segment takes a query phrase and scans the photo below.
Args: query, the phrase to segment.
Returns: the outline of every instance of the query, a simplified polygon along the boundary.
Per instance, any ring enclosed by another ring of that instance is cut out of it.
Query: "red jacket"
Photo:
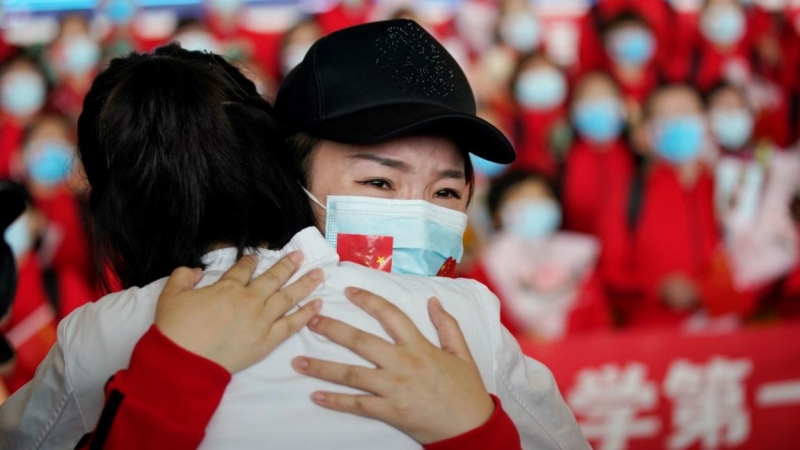
[[[0,179],[10,179],[12,174],[12,169],[11,164],[16,152],[18,152],[20,148],[23,139],[24,127],[20,125],[10,117],[0,117]]]
[[[0,330],[10,342],[15,349],[16,355],[16,362],[11,373],[3,378],[10,395],[32,379],[37,368],[47,355],[50,349],[56,342],[56,329],[57,323],[55,314],[52,308],[45,288],[43,274],[37,258],[33,252],[24,257],[18,269],[18,283],[17,290],[8,320]]]
[[[592,235],[598,235],[598,221],[603,204],[609,197],[621,195],[629,187],[633,169],[633,159],[631,153],[623,141],[617,141],[604,150],[594,144],[579,140],[568,153],[563,176],[562,197],[565,220],[565,228],[569,230]]]
[[[557,161],[553,154],[552,141],[557,127],[564,123],[567,117],[565,107],[558,107],[544,111],[524,110],[519,113],[518,120],[518,129],[516,141],[517,156],[514,166],[527,170],[534,170],[542,173],[549,177],[555,178],[557,170]]]
[[[129,368],[118,372],[106,384],[106,403],[94,433],[84,436],[77,449],[103,448],[117,450],[122,449],[176,450],[197,448],[203,440],[206,426],[211,419],[231,378],[230,372],[215,363],[185,350],[168,339],[153,325],[139,341],[133,351]],[[487,449],[521,449],[517,430],[502,408],[498,399],[493,396],[496,411],[483,426],[456,437],[424,446],[426,450]]]
[[[694,186],[685,189],[680,183],[677,170],[668,164],[658,162],[647,175],[640,193],[642,197],[635,220],[631,220],[631,189],[624,190],[607,203],[599,225],[602,244],[601,271],[613,298],[617,298],[622,312],[632,324],[676,323],[686,315],[671,312],[662,302],[659,291],[662,282],[671,274],[683,274],[701,287],[713,276],[712,270],[718,257],[721,238],[713,202],[714,186],[712,176],[706,171],[702,172]]]

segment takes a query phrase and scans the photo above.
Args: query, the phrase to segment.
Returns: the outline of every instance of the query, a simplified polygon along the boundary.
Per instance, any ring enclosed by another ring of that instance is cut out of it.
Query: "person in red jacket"
[[[713,89],[708,98],[709,115],[712,134],[722,153],[715,166],[715,196],[717,212],[724,232],[735,293],[727,298],[725,304],[718,305],[719,312],[730,312],[745,316],[772,294],[798,263],[796,224],[792,220],[790,208],[793,196],[800,190],[800,156],[795,149],[785,150],[754,140],[754,113],[743,91],[733,86],[723,84]]]
[[[14,178],[19,175],[19,150],[22,143],[25,128],[35,121],[41,113],[46,104],[48,93],[48,85],[42,68],[37,64],[23,55],[10,60],[0,68],[0,179],[7,179]]]
[[[487,285],[501,300],[501,321],[513,334],[548,340],[557,340],[572,334],[606,328],[610,325],[607,303],[595,269],[600,247],[597,239],[587,235],[559,231],[562,217],[561,208],[555,196],[555,189],[543,175],[533,172],[511,171],[493,181],[488,196],[489,211],[498,232],[484,249],[478,261],[466,275]]]
[[[50,300],[46,286],[43,267],[37,251],[37,244],[40,240],[45,220],[41,213],[33,207],[30,196],[23,186],[12,183],[5,183],[4,190],[13,191],[24,201],[25,210],[5,231],[2,237],[9,246],[16,268],[17,288],[12,300],[12,305],[5,315],[0,317],[0,330],[8,339],[16,354],[16,361],[10,367],[0,368],[0,385],[4,385],[8,394],[12,394],[22,386],[33,378],[36,368],[45,358],[51,346],[55,343],[57,319]]]
[[[520,59],[511,85],[517,111],[516,147],[518,152],[515,167],[526,170],[536,170],[554,179],[557,171],[559,142],[563,139],[563,135],[568,132],[566,105],[568,93],[568,85],[566,77],[562,70],[549,59],[545,54],[537,52]]]
[[[608,58],[603,48],[604,42],[601,37],[609,22],[619,15],[625,13],[632,13],[642,18],[654,32],[655,38],[659,43],[669,43],[677,36],[673,36],[670,3],[660,0],[601,0],[596,2],[581,19],[579,24],[578,61],[578,68],[580,73],[607,68],[608,64]],[[658,53],[664,53],[664,47],[659,46]]]
[[[46,228],[43,237],[40,254],[43,264],[53,272],[55,279],[59,319],[63,317],[76,308],[96,298],[99,292],[94,289],[96,285],[83,217],[81,200],[73,193],[71,186],[80,183],[79,169],[75,166],[76,152],[72,128],[66,118],[49,115],[41,118],[28,129],[21,156],[24,164],[26,184],[31,193],[34,205],[40,210],[46,220]]]
[[[46,56],[50,69],[55,77],[55,86],[52,96],[52,104],[58,112],[68,118],[71,122],[76,123],[81,111],[83,99],[89,89],[101,62],[102,50],[99,44],[90,32],[88,20],[84,17],[79,15],[69,15],[62,19],[59,35],[48,47],[46,51]]]
[[[612,18],[605,27],[602,36],[608,58],[607,69],[619,84],[626,104],[635,112],[637,116],[643,102],[659,82],[656,63],[656,55],[661,44],[657,39],[655,31],[643,17],[632,11],[626,11]]]
[[[696,86],[702,91],[706,91],[722,80],[741,85],[750,79],[752,70],[749,58],[749,53],[751,49],[751,40],[748,30],[748,22],[746,12],[741,2],[734,0],[708,0],[705,4],[699,18],[698,25],[700,38],[699,52],[693,56],[695,66],[690,74]]]
[[[607,203],[599,226],[603,249],[601,268],[605,282],[621,313],[631,325],[675,325],[701,307],[703,299],[702,289],[714,279],[721,237],[713,205],[714,185],[713,177],[703,160],[708,141],[703,103],[698,93],[689,85],[667,85],[654,92],[646,105],[645,112],[649,150],[653,152],[653,162],[635,175],[629,187]]]
[[[316,315],[321,305],[312,303],[293,314],[281,317],[286,310],[310,293],[316,284],[305,278],[278,291],[299,266],[300,256],[294,253],[251,282],[257,263],[251,256],[243,258],[216,283],[198,290],[192,289],[202,276],[200,269],[179,268],[173,272],[159,298],[154,324],[135,346],[129,368],[118,372],[106,386],[106,403],[95,433],[84,436],[77,449],[103,448],[112,450],[141,448],[179,450],[196,448],[203,440],[205,428],[219,404],[231,375],[260,361],[285,339],[307,324],[312,330],[361,354],[370,346],[369,335],[355,328]],[[435,347],[422,336],[410,320],[398,309],[385,300],[366,291],[349,294],[351,301],[368,311],[382,308],[386,313],[376,317],[387,330],[412,337],[413,347],[403,354],[399,346],[393,347],[402,366],[413,366],[411,358],[424,359],[426,371],[444,363],[463,371],[461,383],[482,385],[457,322],[433,298],[429,305],[431,318],[439,332],[442,349]],[[475,449],[494,448],[506,450],[521,449],[519,435],[513,423],[493,396],[496,407],[489,419],[480,426],[457,435],[425,444],[425,450]],[[407,401],[420,377],[418,373],[389,385],[379,395],[379,407],[362,409],[338,405],[335,409],[381,420],[403,429],[412,427],[416,414],[398,408],[401,403]],[[319,373],[311,366],[309,374]]]
[[[602,72],[594,72],[586,75],[576,83],[572,104],[572,119],[578,138],[567,155],[562,182],[562,189],[565,223],[565,229],[597,236],[599,215],[604,201],[613,195],[628,188],[633,172],[633,155],[625,142],[623,134],[627,114],[619,88],[610,76]]]

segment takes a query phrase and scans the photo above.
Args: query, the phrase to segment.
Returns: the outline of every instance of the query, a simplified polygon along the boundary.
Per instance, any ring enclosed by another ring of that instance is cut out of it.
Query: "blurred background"
[[[13,309],[0,325],[18,354],[14,367],[0,367],[0,401],[29,380],[55,340],[57,321],[79,306],[105,295],[97,282],[86,237],[86,185],[76,154],[76,125],[83,97],[95,76],[112,58],[178,40],[185,48],[219,53],[235,61],[271,100],[283,78],[320,36],[348,26],[391,18],[414,18],[436,36],[464,67],[476,95],[479,115],[502,129],[517,147],[517,161],[508,167],[473,158],[477,177],[460,275],[482,281],[501,299],[504,323],[527,353],[548,365],[590,442],[598,448],[800,448],[800,242],[800,126],[800,0],[285,0],[0,0],[0,180],[11,180],[27,200],[27,212],[5,232],[19,268],[19,288]]]

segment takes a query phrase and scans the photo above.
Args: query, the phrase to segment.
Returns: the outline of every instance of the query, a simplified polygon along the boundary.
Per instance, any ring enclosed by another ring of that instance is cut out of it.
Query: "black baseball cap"
[[[413,20],[391,20],[365,24],[340,30],[318,40],[309,50],[302,62],[288,74],[279,89],[275,103],[276,114],[290,133],[305,132],[315,137],[341,143],[354,144],[374,143],[416,132],[433,132],[453,138],[462,148],[489,161],[505,164],[515,161],[515,153],[510,142],[496,127],[476,116],[475,99],[465,75],[455,60],[438,41]]]

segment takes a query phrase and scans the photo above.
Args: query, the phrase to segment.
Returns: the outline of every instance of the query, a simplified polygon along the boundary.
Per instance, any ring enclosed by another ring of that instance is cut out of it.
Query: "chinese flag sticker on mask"
[[[337,252],[342,262],[351,262],[371,268],[387,272],[391,272],[392,265],[393,245],[393,236],[387,236],[364,235],[354,234],[339,234],[337,241]]]

